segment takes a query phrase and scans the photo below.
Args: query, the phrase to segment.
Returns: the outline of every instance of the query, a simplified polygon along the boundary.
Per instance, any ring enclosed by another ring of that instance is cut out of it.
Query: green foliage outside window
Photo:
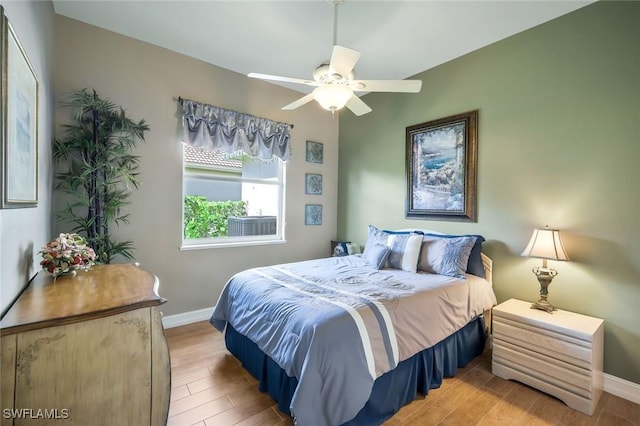
[[[191,195],[185,197],[184,212],[184,235],[185,239],[211,238],[220,237],[226,237],[228,232],[228,225],[227,218],[230,216],[242,217],[247,215],[247,202],[243,201],[209,201],[205,196],[199,196]]]

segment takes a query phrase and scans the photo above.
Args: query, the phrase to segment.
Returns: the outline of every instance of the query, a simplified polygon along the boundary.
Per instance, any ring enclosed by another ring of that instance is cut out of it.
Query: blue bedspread
[[[397,274],[368,267],[363,259],[357,256],[349,256],[252,269],[237,274],[225,286],[212,315],[211,323],[222,332],[228,322],[240,333],[252,340],[290,376],[299,381],[291,403],[291,412],[297,423],[304,426],[337,425],[347,422],[357,414],[369,398],[375,379],[395,367],[402,360],[416,353],[403,348],[417,337],[413,334],[397,336],[396,331],[401,327],[406,327],[406,318],[415,317],[415,304],[403,302],[426,293],[426,289],[410,281],[399,280]],[[443,284],[425,286],[439,294],[460,293],[455,299],[463,300],[464,309],[468,310],[469,293],[461,290],[467,286],[466,281],[445,278]],[[467,323],[468,319],[461,319],[461,326]],[[403,304],[412,309],[406,313]]]

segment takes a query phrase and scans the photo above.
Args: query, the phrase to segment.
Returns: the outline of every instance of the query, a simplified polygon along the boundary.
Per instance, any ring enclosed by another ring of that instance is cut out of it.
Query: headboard
[[[483,253],[481,253],[481,257],[483,265],[485,272],[485,278],[491,285],[493,288],[492,273],[492,268],[493,260]],[[488,336],[492,334],[492,310],[490,309],[484,312],[485,322],[485,330]],[[490,339],[486,340],[490,346],[491,344]]]
[[[485,278],[493,287],[492,276],[492,267],[493,261],[493,260],[483,253],[481,253],[481,257],[483,265],[485,272]]]

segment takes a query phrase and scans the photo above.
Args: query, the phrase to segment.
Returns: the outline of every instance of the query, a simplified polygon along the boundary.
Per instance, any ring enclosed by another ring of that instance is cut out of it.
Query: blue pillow
[[[465,272],[473,245],[475,244],[476,238],[466,236],[443,238],[434,234],[433,236],[424,236],[418,267],[422,271],[455,277],[464,279],[466,277]]]
[[[406,231],[398,231],[386,230],[381,231],[384,232],[388,234],[404,235],[411,234],[415,234],[424,235],[424,232],[418,230]]]
[[[368,234],[367,239],[363,253],[366,255],[367,251],[373,246],[378,245],[382,245],[386,246],[387,244],[388,237],[390,234],[384,231],[380,230],[372,225],[368,225]]]
[[[391,251],[391,249],[385,245],[377,244],[372,245],[366,249],[363,255],[368,263],[372,266],[377,269],[381,269],[386,263],[388,257]]]
[[[431,236],[445,238],[472,237],[476,237],[475,243],[472,248],[468,261],[466,269],[466,272],[472,274],[482,278],[486,278],[485,272],[481,256],[482,244],[485,240],[484,236],[478,235],[459,235],[437,234],[432,234],[428,233],[424,236]]]

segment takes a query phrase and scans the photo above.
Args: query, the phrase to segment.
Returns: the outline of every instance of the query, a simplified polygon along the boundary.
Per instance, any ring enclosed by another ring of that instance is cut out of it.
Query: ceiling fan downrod
[[[333,46],[337,45],[338,20],[338,6],[339,6],[344,3],[345,0],[327,0],[333,7],[334,12],[333,27]]]

